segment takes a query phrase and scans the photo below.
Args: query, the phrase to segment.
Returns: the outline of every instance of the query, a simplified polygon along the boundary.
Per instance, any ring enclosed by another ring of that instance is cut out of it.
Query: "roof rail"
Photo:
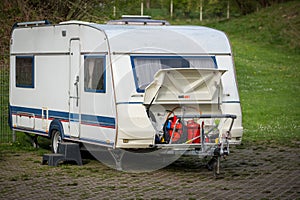
[[[170,23],[168,21],[164,20],[155,20],[151,19],[151,16],[143,15],[142,16],[138,15],[122,15],[122,19],[118,20],[111,20],[107,22],[107,24],[116,25],[154,25],[159,26],[170,25]]]
[[[42,21],[38,21],[24,22],[19,22],[14,24],[13,27],[13,28],[20,27],[30,27],[34,26],[47,25],[52,24],[47,20],[40,20]]]

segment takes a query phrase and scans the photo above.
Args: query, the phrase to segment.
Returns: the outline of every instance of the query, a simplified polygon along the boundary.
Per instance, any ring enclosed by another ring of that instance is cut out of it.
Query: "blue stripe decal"
[[[143,104],[143,102],[118,102],[116,103],[117,105],[122,104]]]
[[[12,114],[16,114],[18,112],[31,113],[35,115],[41,115],[42,112],[41,109],[27,108],[25,107],[11,106],[11,110]]]
[[[91,125],[104,127],[115,128],[115,118],[101,116],[97,116],[82,114],[81,117],[81,123],[87,125]]]
[[[57,119],[68,120],[69,118],[69,114],[68,112],[54,111],[50,110],[48,111],[49,117],[49,118],[53,118]]]
[[[79,122],[80,121],[79,118],[80,115],[76,113],[70,113],[69,118],[70,116],[70,121],[73,122]]]
[[[240,103],[240,101],[222,101],[222,103]]]
[[[81,124],[109,128],[115,129],[115,118],[111,117],[101,116],[82,114],[81,115],[74,113],[70,113],[66,112],[49,110],[48,113],[48,119],[55,119],[67,121],[71,120],[73,122],[79,122],[80,116],[81,118]],[[42,116],[42,109],[30,108],[15,106],[10,106],[11,112],[12,115],[16,115],[21,112],[22,113],[27,113],[34,114],[35,119],[36,118],[41,118]]]
[[[16,114],[20,112],[29,113],[34,114],[36,118],[37,117],[42,117],[42,109],[30,108],[15,106],[11,106],[11,110],[12,114]],[[48,118],[52,118],[64,120],[69,120],[69,113],[67,112],[55,111],[49,110],[48,113]]]

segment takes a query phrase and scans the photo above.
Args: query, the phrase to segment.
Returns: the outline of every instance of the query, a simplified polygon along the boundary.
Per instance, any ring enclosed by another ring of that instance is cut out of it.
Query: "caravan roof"
[[[90,23],[75,21],[69,21],[67,22],[60,23],[61,25],[74,24],[88,25],[104,32],[108,38],[111,52],[116,53],[148,53],[152,52],[174,54],[231,54],[231,48],[226,35],[222,32],[211,28],[200,26],[143,26],[121,25],[111,25]]]

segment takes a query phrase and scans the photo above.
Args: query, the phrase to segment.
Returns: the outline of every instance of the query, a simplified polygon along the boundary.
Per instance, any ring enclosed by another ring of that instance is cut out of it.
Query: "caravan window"
[[[87,93],[88,92],[105,93],[105,57],[103,56],[90,55],[86,55],[84,61],[84,89]]]
[[[16,56],[16,69],[16,87],[34,88],[34,57],[32,56]]]
[[[216,60],[214,56],[203,56],[199,57],[191,56],[182,57],[178,56],[131,56],[131,60],[133,68],[133,71],[138,92],[144,92],[145,89],[153,80],[155,73],[161,69],[176,68],[217,68]]]

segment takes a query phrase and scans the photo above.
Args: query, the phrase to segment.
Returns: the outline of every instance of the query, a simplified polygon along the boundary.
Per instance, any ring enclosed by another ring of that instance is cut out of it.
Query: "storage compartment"
[[[17,112],[16,117],[16,123],[17,127],[19,127],[27,129],[34,129],[35,123],[35,117],[33,113]]]

